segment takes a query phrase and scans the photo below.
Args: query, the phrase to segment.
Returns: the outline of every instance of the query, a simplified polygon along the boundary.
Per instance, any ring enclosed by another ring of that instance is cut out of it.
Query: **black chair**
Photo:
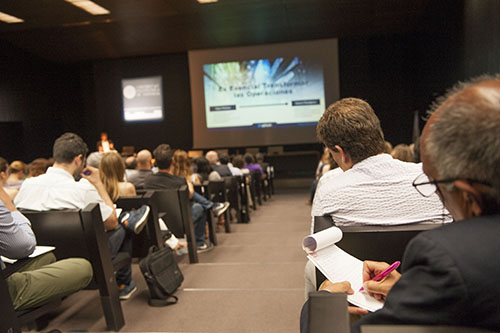
[[[87,288],[92,289],[99,289],[101,302],[107,326],[109,330],[119,331],[125,324],[114,273],[119,269],[130,263],[131,259],[128,253],[119,253],[112,261],[107,242],[107,238],[98,204],[94,203],[81,210],[68,210],[37,212],[31,211],[23,211],[24,215],[31,221],[32,228],[37,238],[37,243],[41,245],[51,245],[56,247],[54,254],[58,260],[73,257],[85,258],[91,262],[94,274],[93,280]]]
[[[221,180],[219,181],[209,181],[207,186],[208,198],[212,201],[218,203],[223,203],[228,201],[227,195],[226,184],[226,180]],[[231,231],[230,226],[229,215],[229,208],[224,214],[224,222],[225,232],[230,233]]]
[[[240,217],[239,210],[241,209],[240,205],[238,177],[236,176],[228,176],[223,178],[225,183],[226,193],[226,198],[230,205],[230,210],[236,212],[236,218],[239,223],[240,221]],[[233,223],[233,214],[229,213],[229,221]]]
[[[215,245],[217,245],[216,225],[214,221],[210,212],[207,212],[207,222],[209,229],[209,238],[211,242]],[[207,199],[213,201],[208,191],[208,187],[209,181],[204,181],[202,185],[193,185],[195,192],[203,196]]]
[[[251,176],[253,188],[254,188],[255,196],[259,205],[262,206],[262,176],[260,172],[261,171],[256,170],[251,172]]]
[[[347,295],[344,293],[336,293],[317,292],[309,294],[309,303],[307,321],[308,332],[315,333],[329,333],[333,332],[338,333],[350,333],[350,327],[348,310]]]
[[[237,212],[237,219],[239,223],[246,223],[250,222],[250,208],[247,187],[247,177],[243,176],[235,176],[237,182],[239,198],[239,208],[240,208]]]
[[[116,202],[117,207],[121,208],[126,211],[139,208],[143,205],[148,205],[150,208],[150,212],[144,229],[140,234],[132,236],[132,257],[137,258],[142,258],[147,255],[150,247],[154,245],[160,248],[164,246],[164,243],[159,224],[157,201],[155,197],[156,193],[155,191],[138,191],[137,196],[120,198]]]
[[[368,260],[383,261],[391,263],[397,260],[402,261],[405,249],[410,240],[416,236],[420,232],[438,227],[441,224],[428,224],[419,223],[415,224],[382,226],[339,226],[343,233],[343,237],[336,245],[350,254],[361,260]],[[330,227],[334,225],[330,216],[317,216],[313,218],[315,222],[314,229],[315,233]],[[316,269],[316,284],[318,288],[325,279],[326,279],[322,273]]]
[[[176,237],[181,238],[186,237],[187,241],[188,252],[190,263],[198,263],[197,248],[194,233],[194,226],[192,220],[191,209],[191,205],[189,197],[189,192],[186,186],[184,186],[178,190],[169,189],[161,190],[153,190],[157,193],[154,196],[158,213],[158,217],[163,219],[168,228]]]

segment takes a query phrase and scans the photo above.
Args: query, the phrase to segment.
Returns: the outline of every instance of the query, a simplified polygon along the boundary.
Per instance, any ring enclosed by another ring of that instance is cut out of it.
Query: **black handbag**
[[[160,249],[156,246],[151,246],[148,255],[139,261],[139,266],[147,283],[150,293],[149,305],[157,307],[164,306],[177,303],[178,298],[172,294],[175,292],[184,280],[182,273],[176,262],[174,252],[168,247],[164,247]]]

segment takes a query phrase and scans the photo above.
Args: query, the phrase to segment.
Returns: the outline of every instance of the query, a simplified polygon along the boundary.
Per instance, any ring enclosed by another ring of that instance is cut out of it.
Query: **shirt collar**
[[[372,156],[369,157],[355,164],[351,169],[356,169],[371,165],[375,163],[379,163],[388,161],[393,159],[391,155],[384,153],[383,154],[379,154]]]
[[[72,179],[74,181],[75,181],[74,177],[67,171],[63,169],[54,167],[49,167],[46,172],[46,174],[51,174],[61,176]]]

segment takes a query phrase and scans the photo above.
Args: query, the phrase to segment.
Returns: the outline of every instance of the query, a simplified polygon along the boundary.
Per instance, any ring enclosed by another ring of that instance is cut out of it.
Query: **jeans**
[[[207,213],[206,209],[204,209],[202,205],[196,202],[194,202],[192,206],[192,218],[194,226],[194,232],[197,246],[203,245],[205,242],[205,227],[207,219]]]
[[[210,209],[213,207],[214,203],[206,198],[200,194],[196,192],[194,192],[192,198],[191,198],[194,202],[199,204],[206,210]],[[194,221],[194,216],[193,219]]]
[[[109,236],[108,241],[108,246],[111,252],[112,259],[120,252],[128,252],[130,255],[132,249],[130,237],[127,237],[125,228],[120,224],[118,228],[114,230],[106,232]],[[132,281],[131,276],[131,265],[129,264],[117,271],[116,276],[116,281],[119,286],[123,284],[128,285]]]

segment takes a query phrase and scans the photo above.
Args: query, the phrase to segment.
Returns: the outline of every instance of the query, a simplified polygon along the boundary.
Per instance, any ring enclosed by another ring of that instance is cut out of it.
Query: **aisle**
[[[304,204],[307,197],[307,190],[290,190],[285,193],[277,194],[252,214],[250,224],[232,224],[232,234],[218,233],[219,245],[213,250],[199,255],[200,263],[193,265],[188,264],[187,256],[182,259],[180,265],[185,277],[182,287],[176,294],[179,298],[178,304],[164,308],[152,308],[147,305],[147,289],[137,265],[133,265],[133,277],[139,289],[130,300],[122,303],[126,324],[121,331],[128,332],[297,332],[299,325],[299,313],[304,300],[304,290],[303,273],[306,259],[300,245],[302,239],[309,229],[310,219],[310,207]],[[51,323],[50,328],[58,328],[62,330],[83,329],[94,331],[105,331],[105,323],[103,318],[95,322],[89,321],[89,317],[95,318],[95,312],[99,307],[97,295],[91,291],[85,291],[80,294],[93,293],[86,296],[79,295],[78,304],[73,305]],[[69,298],[77,298],[77,294]]]

